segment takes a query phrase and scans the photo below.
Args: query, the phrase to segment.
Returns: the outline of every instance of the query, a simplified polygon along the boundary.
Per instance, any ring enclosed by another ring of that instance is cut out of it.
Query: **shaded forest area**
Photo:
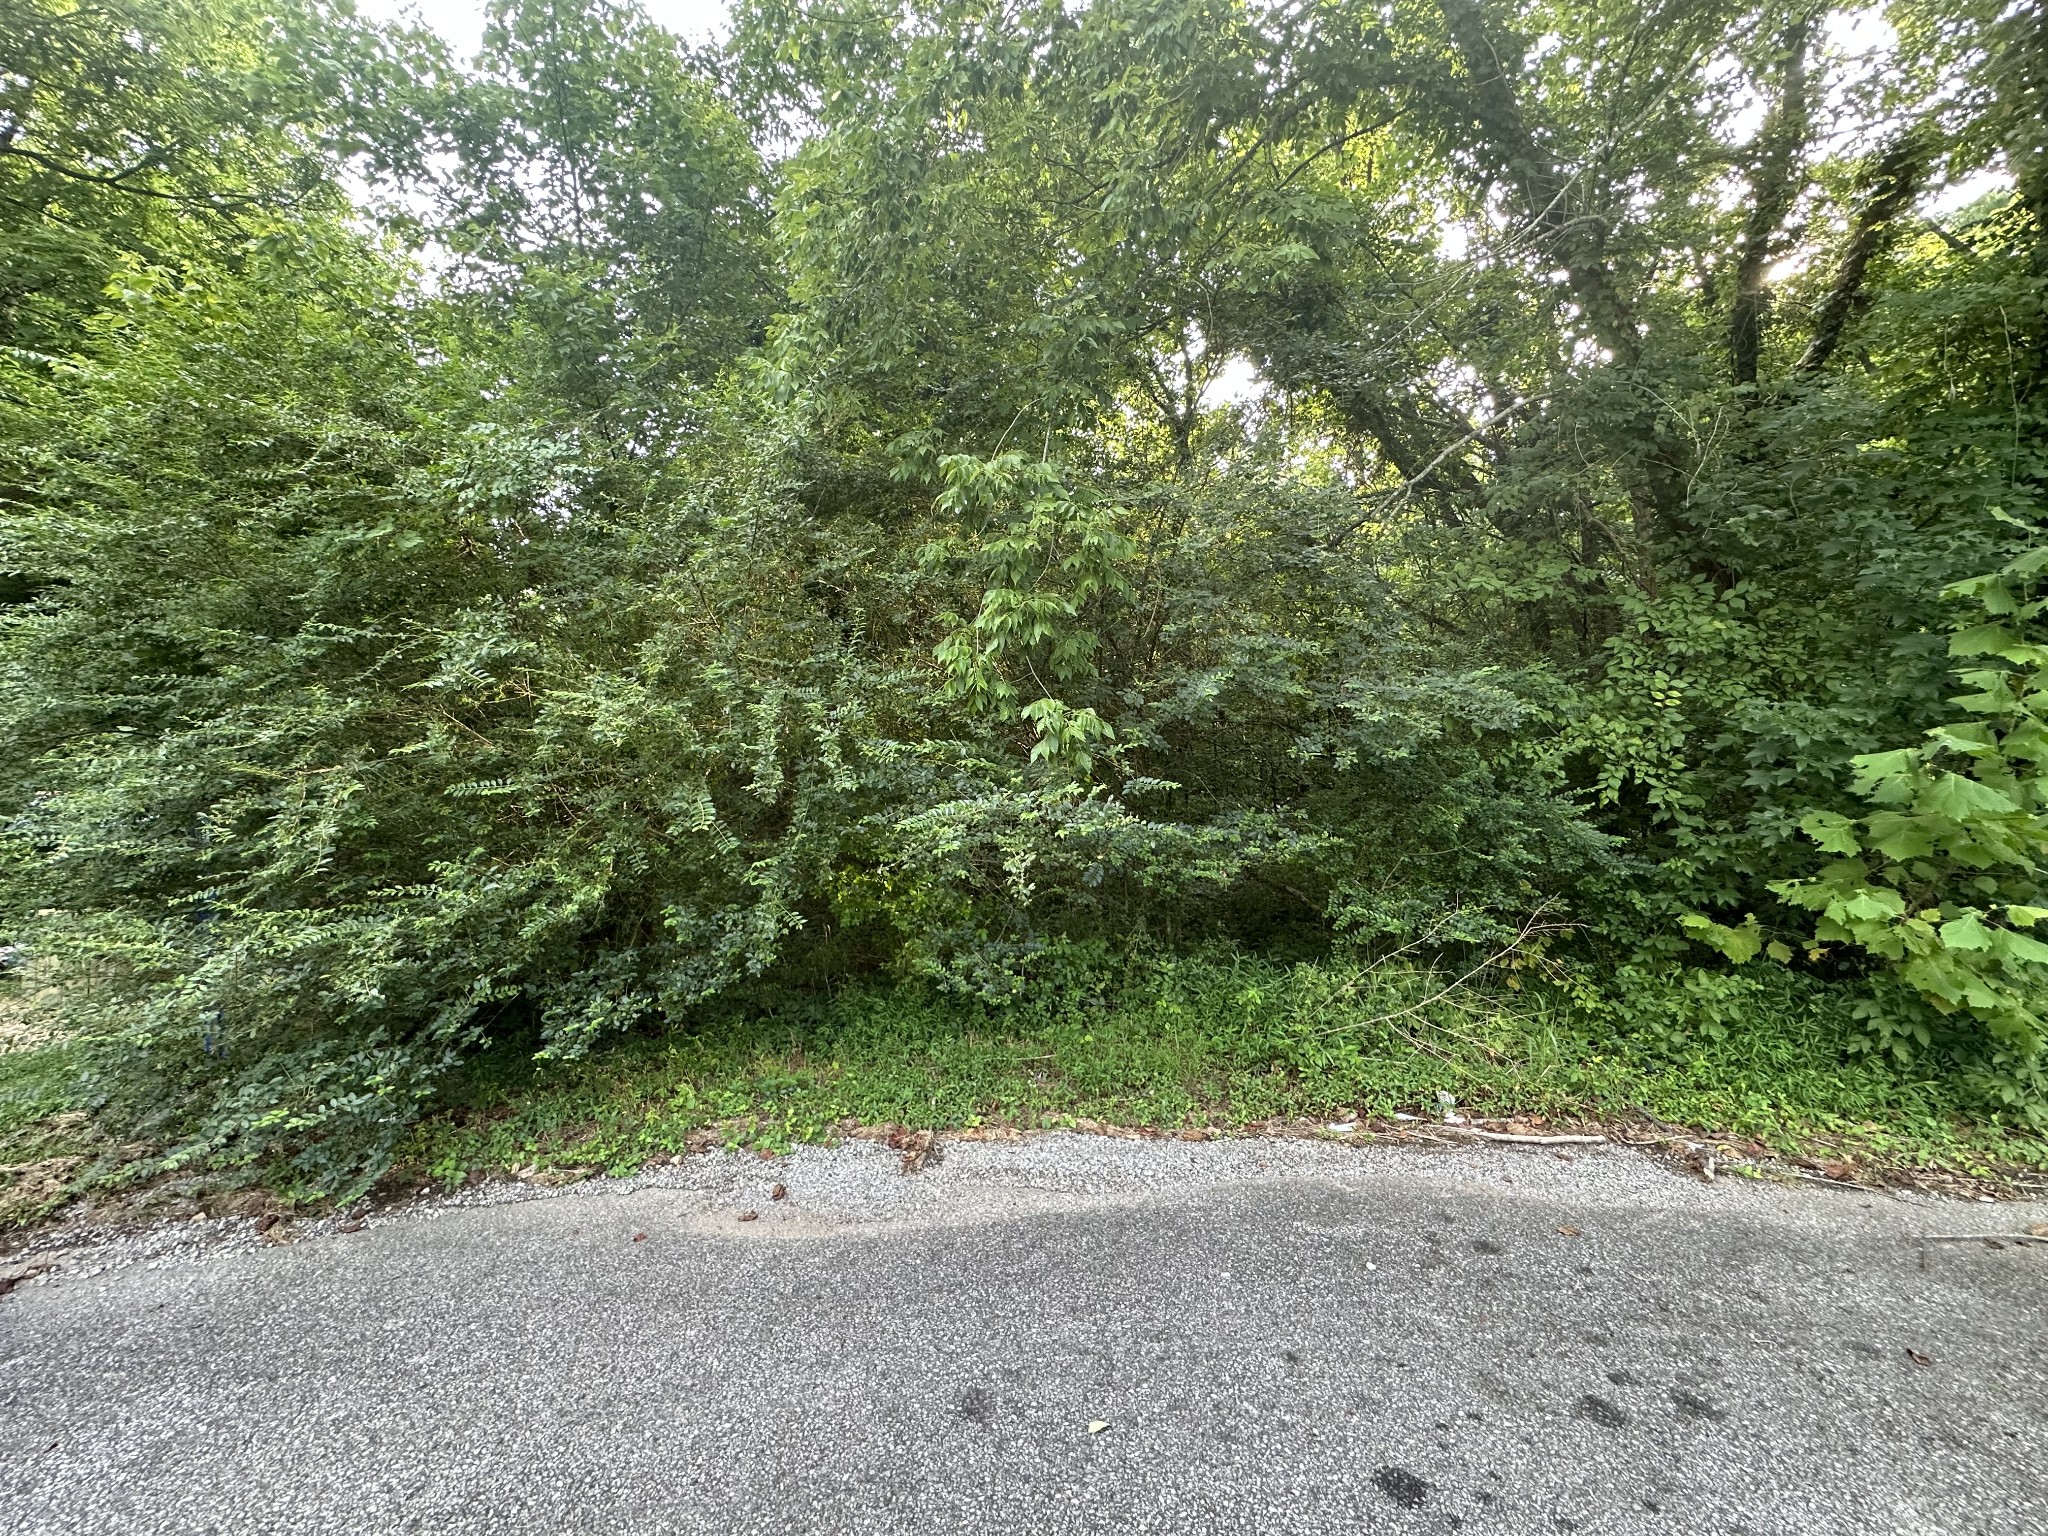
[[[1484,992],[1552,999],[1685,1048],[1768,1004],[1841,1020],[1815,1061],[1884,1058],[1994,1122],[2048,1126],[2048,434],[2048,31],[2031,3],[1906,0],[1881,8],[1710,0],[1093,0],[742,0],[728,44],[692,49],[613,0],[497,0],[478,57],[321,0],[0,0],[0,904],[21,998],[90,1058],[91,1105],[179,1165],[283,1160],[328,1186],[373,1175],[466,1060],[495,1048],[556,1062],[738,1008],[774,1011],[866,986],[999,1021],[1191,963],[1404,979],[1404,1018]]]

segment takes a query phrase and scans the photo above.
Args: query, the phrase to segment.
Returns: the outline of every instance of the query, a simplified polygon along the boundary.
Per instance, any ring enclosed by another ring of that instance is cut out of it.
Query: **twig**
[[[1683,1137],[1685,1133],[1683,1128],[1659,1119],[1638,1105],[1628,1104],[1627,1108],[1657,1129],[1673,1135]]]
[[[1447,1134],[1472,1136],[1492,1141],[1532,1145],[1605,1144],[1608,1138],[1598,1135],[1560,1135],[1554,1136],[1493,1132],[1463,1126],[1444,1125],[1432,1127],[1432,1131],[1440,1131]]]
[[[1397,1025],[1392,1027],[1397,1034],[1414,1048],[1422,1053],[1431,1055],[1442,1061],[1449,1062],[1454,1059],[1449,1052],[1434,1044],[1422,1041]]]
[[[1939,1242],[1983,1242],[1995,1244],[2012,1243],[2022,1245],[2048,1245],[2048,1236],[2032,1234],[2000,1234],[1926,1235],[1918,1236],[1918,1267],[1923,1273],[1928,1270],[1929,1244]]]
[[[1533,402],[1520,401],[1499,412],[1482,425],[1473,428],[1443,448],[1429,463],[1393,487],[1371,495],[1380,499],[1370,509],[1327,541],[1333,549],[1376,517],[1382,517],[1404,505],[1423,481],[1427,479],[1457,451],[1484,437],[1486,433],[1502,425]]]
[[[1514,939],[1448,984],[1415,1004],[1354,1023],[1334,1025],[1319,1032],[1326,1035],[1348,1028],[1367,1028],[1386,1024],[1420,1012],[1461,988],[1474,977],[1489,969],[1508,956],[1519,951],[1533,938],[1566,931],[1576,925],[1565,923],[1544,923],[1540,921],[1548,905],[1545,901],[1528,915]]]
[[[124,193],[174,202],[198,204],[218,212],[233,207],[254,205],[258,199],[250,196],[233,194],[178,193],[133,183],[127,179],[151,168],[148,160],[112,174],[101,174],[66,165],[52,156],[17,145],[0,146],[0,153],[29,161],[49,172],[79,182],[106,187]]]

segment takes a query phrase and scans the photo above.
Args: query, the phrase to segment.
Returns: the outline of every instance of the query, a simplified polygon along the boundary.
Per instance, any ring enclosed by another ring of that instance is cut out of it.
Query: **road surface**
[[[545,1191],[513,1185],[386,1212],[355,1233],[313,1231],[271,1247],[239,1220],[166,1226],[80,1249],[0,1302],[0,1531],[54,1533],[939,1533],[1786,1533],[2048,1533],[2048,1248],[1921,1243],[1923,1235],[2023,1230],[2043,1209],[1695,1179],[1621,1149],[1356,1149],[1304,1141],[1140,1142],[1060,1135],[946,1146],[943,1161],[910,1175],[887,1148],[859,1142],[773,1160],[712,1154],[640,1178]]]

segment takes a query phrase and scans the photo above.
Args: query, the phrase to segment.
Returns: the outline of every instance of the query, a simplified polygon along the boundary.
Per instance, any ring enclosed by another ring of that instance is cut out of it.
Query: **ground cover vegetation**
[[[391,1162],[533,1155],[551,1093],[599,1118],[598,1163],[722,1120],[786,1139],[854,1118],[1251,1118],[1469,1099],[1554,1114],[1640,1111],[1769,1136],[1821,1128],[1983,1148],[2048,1131],[2048,434],[2048,32],[2031,4],[1242,0],[742,0],[727,44],[692,48],[611,0],[497,0],[477,58],[319,0],[0,0],[0,905],[13,964],[4,1128],[132,1167],[245,1167],[309,1190],[358,1187]]]

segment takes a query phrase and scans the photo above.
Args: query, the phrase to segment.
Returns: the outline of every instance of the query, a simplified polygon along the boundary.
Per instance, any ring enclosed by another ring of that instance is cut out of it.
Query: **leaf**
[[[1753,958],[1762,947],[1763,939],[1754,914],[1747,916],[1742,927],[1729,927],[1698,914],[1683,914],[1679,922],[1696,940],[1713,948],[1735,963],[1742,964]]]
[[[2019,638],[2007,626],[1997,623],[1989,623],[1956,632],[1951,639],[1948,653],[1953,657],[1965,657],[1989,654],[2006,657],[2011,648],[2020,644]]]
[[[1917,761],[1918,755],[1913,749],[1907,748],[1872,754],[1863,754],[1852,757],[1850,761],[1860,778],[1870,780],[1895,776],[1910,771]]]
[[[1962,823],[1981,817],[2010,815],[2020,808],[2005,794],[1979,782],[1953,773],[1941,775],[1921,793],[1920,804],[1927,811]]]
[[[2048,944],[2028,936],[2007,930],[1991,930],[1996,950],[2006,958],[2026,963],[2048,963]]]
[[[1869,818],[1870,847],[1894,862],[1903,863],[1925,857],[1935,846],[1932,832],[1921,818],[1894,812],[1878,812]]]
[[[1989,950],[1992,946],[1991,935],[1974,912],[1967,912],[1961,916],[1943,923],[1939,931],[1942,944],[1951,950]]]
[[[1801,818],[1799,826],[1824,852],[1854,855],[1861,850],[1856,833],[1856,823],[1850,818],[1830,811],[1815,811]]]
[[[1951,723],[1928,731],[1928,738],[1940,748],[1975,757],[1981,757],[1994,754],[2000,749],[1996,731],[1988,724],[1980,722]]]
[[[1866,885],[1862,888],[1836,897],[1828,902],[1827,912],[1839,920],[1862,923],[1889,921],[1901,917],[1905,910],[1905,902],[1896,892]]]

